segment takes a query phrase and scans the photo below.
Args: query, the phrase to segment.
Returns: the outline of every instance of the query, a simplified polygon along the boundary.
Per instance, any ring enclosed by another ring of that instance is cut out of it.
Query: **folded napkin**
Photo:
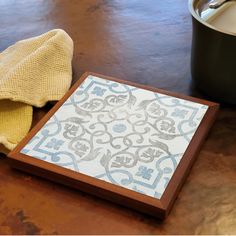
[[[66,93],[70,86],[72,77],[72,69],[71,62],[73,54],[73,42],[69,35],[64,31],[60,29],[55,29],[39,36],[20,41],[8,48],[0,54],[0,152],[6,153],[14,148],[27,133],[30,128],[32,120],[32,106],[41,107],[45,105],[48,101],[59,100]]]

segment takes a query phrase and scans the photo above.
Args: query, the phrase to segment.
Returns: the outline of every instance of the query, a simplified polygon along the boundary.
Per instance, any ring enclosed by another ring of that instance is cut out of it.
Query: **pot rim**
[[[188,0],[188,7],[191,14],[195,19],[204,25],[212,29],[221,33],[233,36],[236,36],[236,33],[233,33],[229,31],[225,31],[215,27],[203,20],[196,12],[194,8],[194,3],[198,0]]]

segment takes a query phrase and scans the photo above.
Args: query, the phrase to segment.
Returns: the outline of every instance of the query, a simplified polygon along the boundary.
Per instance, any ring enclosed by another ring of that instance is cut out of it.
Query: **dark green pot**
[[[216,100],[216,101],[229,103],[236,104],[236,35],[219,31],[213,27],[202,20],[197,14],[194,8],[197,0],[189,0],[189,5],[192,16],[193,31],[192,38],[191,72],[192,73],[192,77],[197,87],[206,94]]]

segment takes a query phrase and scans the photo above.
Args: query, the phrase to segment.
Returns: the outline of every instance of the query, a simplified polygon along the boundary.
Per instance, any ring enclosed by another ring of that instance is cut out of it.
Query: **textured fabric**
[[[4,145],[6,147],[0,146],[0,152],[2,152],[6,153],[7,149],[11,150],[20,142],[22,138],[26,135],[30,128],[32,120],[32,106],[19,102],[15,102],[8,100],[0,100],[0,143]]]
[[[72,77],[72,69],[71,62],[73,54],[73,42],[69,35],[64,31],[59,29],[55,29],[39,36],[20,41],[8,48],[0,54],[0,152],[6,153],[14,148],[28,132],[30,128],[32,120],[32,106],[41,107],[45,105],[47,101],[59,100],[68,90],[70,86]]]
[[[34,106],[41,107],[49,100],[59,100],[69,88],[71,83],[72,73],[71,63],[73,52],[73,41],[65,31],[56,29],[36,37],[20,41],[8,48],[0,54],[0,99],[10,99],[10,100],[23,102]]]

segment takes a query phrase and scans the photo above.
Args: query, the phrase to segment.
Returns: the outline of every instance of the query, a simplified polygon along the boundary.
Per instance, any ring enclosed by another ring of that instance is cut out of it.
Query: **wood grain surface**
[[[71,189],[18,171],[12,170],[9,166],[8,160],[4,155],[0,154],[0,234],[175,234],[236,234],[236,107],[223,105],[213,127],[169,216],[166,221],[161,222],[153,218]],[[37,35],[53,28],[63,28],[70,34],[74,41],[75,45],[73,64],[73,83],[86,71],[91,71],[180,93],[202,97],[191,82],[190,67],[191,37],[191,18],[187,8],[187,0],[167,0],[163,1],[151,0],[69,0],[24,0],[16,1],[0,0],[0,52],[20,39]],[[44,109],[34,109],[34,125],[52,107],[49,103]]]

